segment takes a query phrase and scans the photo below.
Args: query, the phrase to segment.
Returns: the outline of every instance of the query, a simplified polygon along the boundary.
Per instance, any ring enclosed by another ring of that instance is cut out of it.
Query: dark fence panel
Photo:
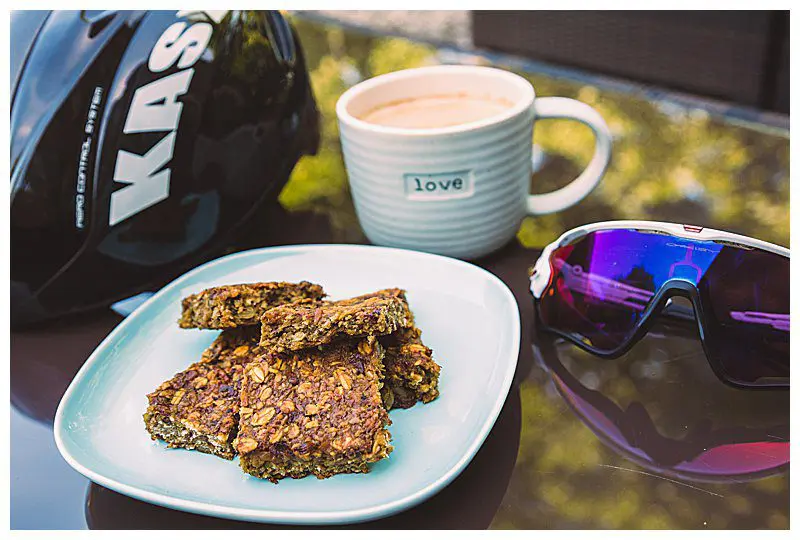
[[[473,33],[475,46],[521,54],[540,60],[634,80],[760,108],[788,112],[788,72],[789,68],[788,41],[788,12],[754,11],[620,11],[616,12],[584,11],[475,11],[473,15]]]

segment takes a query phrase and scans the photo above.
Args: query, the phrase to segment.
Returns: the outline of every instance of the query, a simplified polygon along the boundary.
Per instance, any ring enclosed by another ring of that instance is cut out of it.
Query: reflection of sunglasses
[[[585,387],[561,362],[554,341],[540,334],[534,341],[535,358],[551,375],[557,390],[576,414],[599,438],[613,449],[639,464],[652,470],[672,476],[697,481],[739,481],[768,476],[785,470],[789,462],[788,425],[777,425],[764,429],[740,427],[730,428],[713,428],[708,420],[700,421],[681,441],[661,435],[644,406],[634,401],[624,410],[602,392]]]
[[[588,225],[571,230],[546,247],[532,271],[531,288],[543,327],[566,338],[595,355],[614,359],[628,350],[649,330],[657,313],[673,314],[668,305],[672,296],[683,296],[692,302],[704,350],[714,371],[725,382],[736,387],[789,387],[789,249],[732,233],[676,224],[640,221],[617,221]]]

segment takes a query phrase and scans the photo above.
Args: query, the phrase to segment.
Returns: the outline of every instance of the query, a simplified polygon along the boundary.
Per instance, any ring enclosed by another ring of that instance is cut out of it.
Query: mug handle
[[[585,170],[574,180],[566,186],[550,193],[527,196],[527,210],[529,215],[541,215],[560,211],[577,203],[587,196],[600,181],[610,161],[612,135],[606,123],[597,111],[585,103],[573,99],[560,97],[535,98],[534,105],[535,119],[570,119],[582,122],[593,130],[595,137],[595,149],[594,154]]]

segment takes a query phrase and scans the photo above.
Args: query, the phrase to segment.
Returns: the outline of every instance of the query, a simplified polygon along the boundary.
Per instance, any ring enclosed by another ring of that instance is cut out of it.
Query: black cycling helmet
[[[301,154],[315,152],[319,139],[317,113],[299,44],[288,22],[276,11],[71,11],[12,13],[11,52],[11,271],[12,325],[16,326],[112,303],[170,279],[188,268],[217,254],[230,234],[244,224],[266,200],[275,199]]]

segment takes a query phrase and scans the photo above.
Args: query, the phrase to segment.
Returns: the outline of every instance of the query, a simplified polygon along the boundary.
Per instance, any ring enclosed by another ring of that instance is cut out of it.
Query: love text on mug
[[[404,175],[404,181],[406,198],[412,200],[441,200],[465,198],[474,195],[474,179],[470,170],[465,171],[449,172],[430,174],[424,174],[408,173]]]

